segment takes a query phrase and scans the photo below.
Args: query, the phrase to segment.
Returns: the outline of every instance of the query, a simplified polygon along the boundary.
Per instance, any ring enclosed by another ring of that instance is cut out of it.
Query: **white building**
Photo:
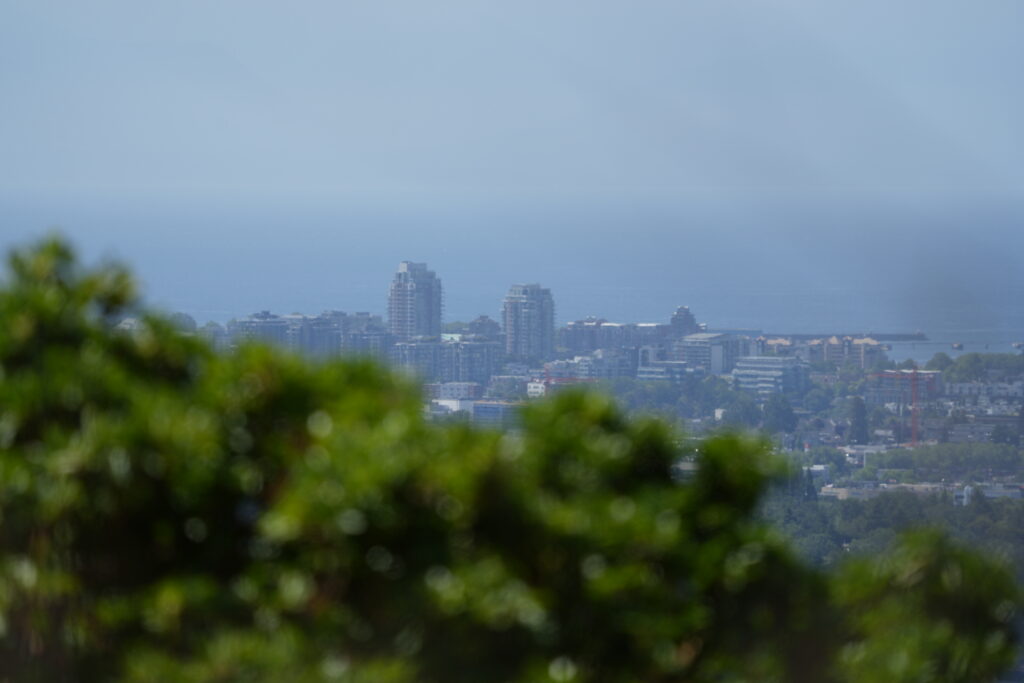
[[[732,373],[735,387],[756,395],[762,399],[774,394],[795,394],[801,392],[808,384],[809,369],[806,363],[799,358],[772,356],[749,356],[738,359]]]

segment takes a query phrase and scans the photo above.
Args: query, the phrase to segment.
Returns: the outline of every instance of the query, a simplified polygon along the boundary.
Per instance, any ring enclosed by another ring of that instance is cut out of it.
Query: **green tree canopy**
[[[773,394],[766,402],[764,406],[764,428],[768,433],[791,432],[796,428],[798,420],[788,399],[782,394]]]
[[[762,411],[756,402],[749,394],[742,392],[737,392],[732,402],[725,411],[722,420],[728,426],[734,428],[757,428],[762,422]]]
[[[849,442],[853,444],[867,444],[870,439],[867,415],[867,410],[863,399],[859,396],[855,396],[849,400],[850,427]]]
[[[1006,381],[1016,379],[1024,376],[1024,354],[998,353],[968,353],[957,357],[953,363],[944,368],[943,376],[945,381],[954,383],[980,381]]]
[[[424,422],[415,387],[371,364],[348,361],[314,365],[267,348],[249,347],[221,356],[156,316],[140,314],[127,273],[118,268],[82,269],[64,244],[54,241],[12,255],[10,274],[0,293],[0,677],[16,680],[579,681],[976,681],[990,679],[1013,659],[1017,593],[1004,568],[937,538],[912,538],[891,555],[831,577],[801,563],[755,513],[763,489],[782,469],[763,444],[728,435],[701,444],[694,478],[679,483],[672,467],[683,457],[678,436],[658,420],[626,418],[609,399],[595,393],[571,393],[524,409],[521,431],[506,434]],[[130,312],[143,321],[133,332],[117,331],[116,322]]]
[[[817,413],[826,411],[830,408],[834,394],[824,388],[819,386],[815,386],[806,393],[802,402],[804,407],[813,413]]]
[[[931,370],[944,371],[955,363],[953,360],[946,352],[937,352],[925,365],[925,370]]]

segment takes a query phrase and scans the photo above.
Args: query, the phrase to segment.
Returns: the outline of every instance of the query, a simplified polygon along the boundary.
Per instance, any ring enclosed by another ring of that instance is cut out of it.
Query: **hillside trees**
[[[1024,376],[1024,354],[998,353],[967,353],[957,357],[953,362],[947,364],[940,362],[945,367],[937,368],[943,370],[943,379],[947,382],[1012,381]]]
[[[788,399],[782,394],[772,394],[766,402],[763,409],[764,415],[764,428],[768,433],[791,432],[796,428],[798,420]]]
[[[869,443],[869,430],[867,410],[863,399],[859,396],[855,396],[849,400],[850,421],[851,419],[849,438],[850,444],[865,444]]]

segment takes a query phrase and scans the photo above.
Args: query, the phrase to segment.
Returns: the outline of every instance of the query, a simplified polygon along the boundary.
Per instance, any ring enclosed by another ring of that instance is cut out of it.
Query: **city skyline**
[[[387,320],[379,314],[328,309],[317,315],[298,314],[277,315],[265,310],[229,321],[226,328],[212,322],[199,329],[221,349],[248,340],[265,341],[315,356],[368,355],[412,370],[426,380],[486,382],[504,362],[562,363],[555,372],[580,372],[564,360],[590,355],[585,372],[626,372],[650,380],[675,378],[694,364],[716,375],[728,371],[756,345],[760,353],[786,356],[798,348],[805,358],[855,363],[864,368],[882,361],[897,346],[895,360],[926,360],[925,350],[964,353],[963,343],[928,340],[925,335],[904,330],[866,331],[818,329],[816,335],[791,335],[778,328],[718,329],[699,322],[688,305],[676,306],[670,316],[666,310],[657,322],[616,321],[603,316],[591,316],[557,325],[554,318],[556,305],[550,289],[536,283],[511,285],[502,301],[500,324],[485,313],[473,319],[443,320],[443,281],[426,262],[401,261],[391,283],[387,303]],[[194,321],[185,316],[184,329],[193,329]],[[991,350],[987,343],[982,350],[972,343],[967,351]]]
[[[827,320],[812,325],[809,329],[799,325],[793,326],[770,315],[763,315],[742,324],[724,324],[712,318],[707,324],[719,329],[761,330],[770,333],[816,334],[862,334],[877,333],[894,334],[927,333],[931,337],[933,332],[908,325],[865,325],[860,321]],[[442,279],[426,263],[402,260],[390,285],[389,294],[376,306],[344,306],[335,301],[314,309],[286,305],[278,310],[283,314],[305,315],[342,310],[358,311],[365,310],[367,314],[383,315],[391,328],[392,293],[400,278],[412,283],[416,272],[423,273],[441,290]],[[505,316],[502,312],[509,295],[508,289],[503,296],[493,298],[490,305],[472,309],[464,306],[457,315],[442,315],[440,311],[450,312],[448,300],[452,293],[448,290],[434,299],[439,310],[433,311],[438,323],[460,322],[467,323],[478,317],[493,317],[502,322]],[[576,312],[554,317],[554,325],[563,325],[586,319],[600,319],[611,322],[632,323],[650,322],[664,317],[665,307],[661,306],[651,315],[619,316],[614,313],[616,296],[609,299],[609,311],[599,306],[590,308],[583,314]],[[191,310],[164,308],[170,312],[187,314],[200,324],[210,322],[223,325],[268,309],[260,304],[247,312],[240,311],[229,316],[218,317],[197,315]],[[696,323],[689,306],[675,303],[672,324],[691,331]],[[969,334],[954,337],[985,343],[982,339],[992,339],[987,330],[979,330],[984,333],[981,338]],[[996,343],[1018,341],[1014,334],[1004,332]],[[940,327],[938,337],[944,341],[954,331]],[[433,327],[432,331],[400,336],[418,336],[439,334],[439,328]],[[539,285],[512,285],[511,287],[539,287]],[[713,316],[718,312],[711,306],[709,314]],[[494,283],[482,283],[497,289]],[[562,304],[553,310],[561,310]],[[550,288],[542,288],[550,293]]]

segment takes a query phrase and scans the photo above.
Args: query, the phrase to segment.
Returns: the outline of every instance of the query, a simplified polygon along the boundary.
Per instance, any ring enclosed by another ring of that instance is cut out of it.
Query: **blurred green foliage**
[[[678,482],[672,466],[682,457],[678,436],[656,419],[627,419],[607,397],[594,393],[569,393],[525,408],[521,430],[506,434],[424,422],[416,388],[372,364],[356,362],[313,364],[258,346],[219,355],[158,317],[140,311],[128,273],[114,266],[83,270],[64,243],[53,241],[13,254],[0,295],[0,679],[13,681],[108,680],[149,681],[987,681],[1013,661],[1017,591],[1004,568],[936,537],[911,537],[891,554],[826,575],[800,561],[756,513],[765,486],[784,469],[763,443],[723,435],[700,445],[694,477]],[[131,331],[115,327],[128,314],[142,321]]]

